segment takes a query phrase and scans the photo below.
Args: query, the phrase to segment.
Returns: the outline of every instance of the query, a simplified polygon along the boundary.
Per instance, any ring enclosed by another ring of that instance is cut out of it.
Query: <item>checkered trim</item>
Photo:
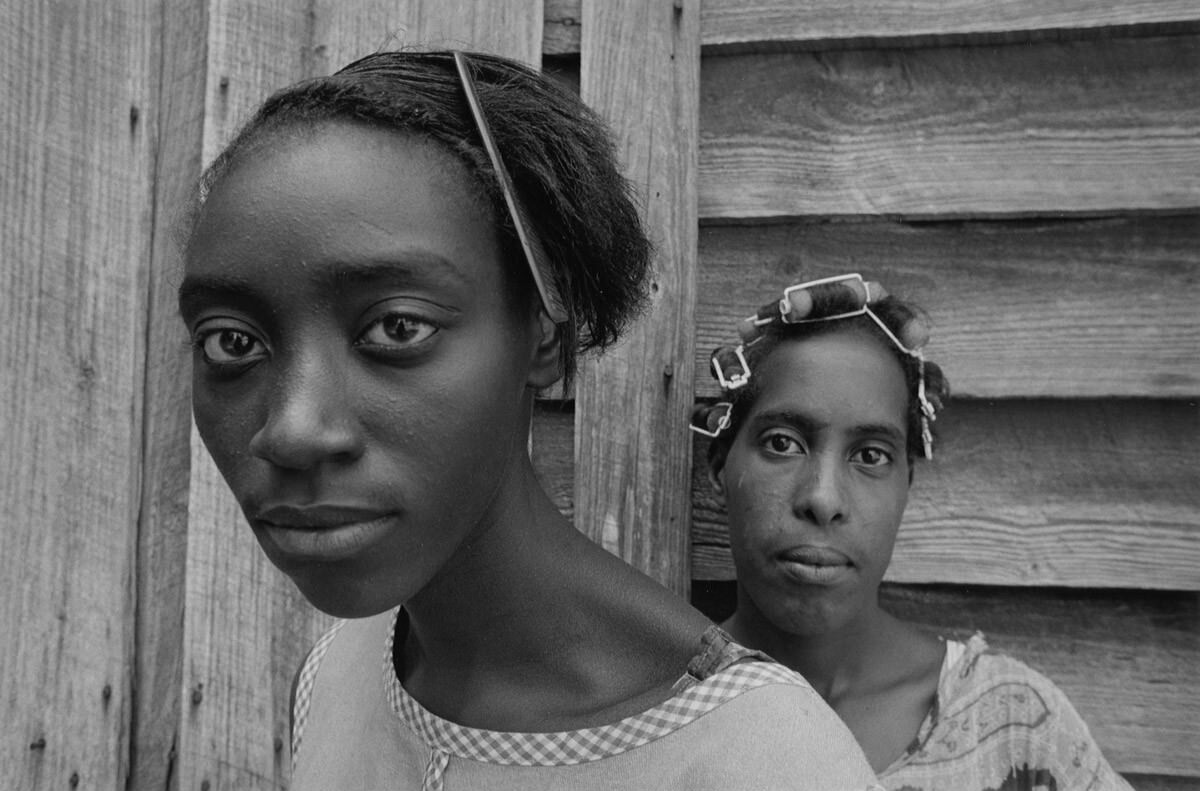
[[[541,733],[500,732],[465,727],[440,718],[426,710],[406,692],[396,676],[392,661],[392,635],[387,641],[383,669],[389,702],[394,712],[424,741],[443,768],[449,756],[502,765],[537,766],[575,765],[609,757],[637,748],[683,727],[730,700],[750,690],[770,684],[808,685],[801,676],[781,665],[757,659],[762,656],[730,641],[715,625],[705,632],[702,652],[689,666],[689,670],[713,670],[698,679],[689,673],[676,684],[676,695],[652,709],[608,725],[581,730]]]
[[[293,713],[292,732],[291,737],[293,766],[298,755],[311,704],[311,698],[317,672],[323,658],[334,637],[345,621],[340,619],[318,640],[306,657],[300,671],[297,682]]]

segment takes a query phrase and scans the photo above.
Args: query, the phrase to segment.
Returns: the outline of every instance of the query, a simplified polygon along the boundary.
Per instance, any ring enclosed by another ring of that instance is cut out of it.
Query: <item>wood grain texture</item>
[[[1193,26],[1200,21],[1200,8],[1189,0],[1145,0],[1116,4],[1099,0],[1021,0],[998,3],[981,0],[852,0],[846,3],[835,0],[705,0],[701,16],[702,37],[705,46],[774,43],[802,43],[812,46],[827,46],[840,41],[953,40],[981,34],[1002,34],[1015,38],[1041,33],[1057,34],[1150,25],[1155,29]]]
[[[760,218],[809,215],[964,216],[1018,216],[1193,209],[1200,205],[1200,60],[1200,36],[1188,35],[1145,39],[1107,39],[984,47],[765,54],[705,58],[702,83],[699,203],[701,218]]]
[[[544,0],[543,55],[568,55],[580,53],[581,31],[582,0]]]
[[[1200,777],[1168,776],[1152,774],[1127,773],[1124,778],[1138,791],[1200,791]]]
[[[137,545],[145,357],[148,231],[151,215],[151,142],[146,119],[134,112],[153,105],[149,32],[150,2],[126,2],[115,8],[102,4],[5,3],[0,8],[0,215],[0,465],[0,627],[6,635],[0,646],[0,723],[0,787],[26,789],[123,787],[129,761],[134,647],[134,577]]]
[[[137,566],[136,643],[130,776],[124,788],[134,791],[170,789],[182,712],[186,559],[190,465],[190,362],[187,333],[178,316],[176,289],[183,276],[177,235],[199,174],[203,124],[205,39],[196,33],[207,28],[206,6],[186,0],[157,4],[148,28],[153,34],[154,92],[152,106],[140,109],[155,141],[153,184],[154,223],[145,233],[149,246],[146,365],[142,441],[144,448]]]
[[[317,620],[287,580],[266,560],[206,451],[197,442],[192,458],[186,616],[184,685],[181,691],[183,717],[177,761],[180,788],[230,788],[269,789],[286,788],[290,772],[286,678],[290,679],[304,652],[317,637]],[[284,622],[313,626],[304,639],[284,646],[274,639]]]
[[[1175,401],[1018,401],[955,401],[939,421],[940,438],[933,464],[920,463],[888,578],[896,581],[1002,585],[1200,590],[1200,493],[1193,483],[1200,455],[1194,440],[1200,430],[1200,410],[1194,403]],[[710,486],[703,465],[707,447],[697,443],[692,481],[692,575],[697,580],[734,579],[724,513]],[[572,514],[576,507],[570,496],[572,440],[567,413],[544,407],[539,410],[534,433],[539,472],[560,509]]]
[[[1048,36],[1110,35],[1112,30],[1194,30],[1200,22],[1200,12],[1192,0],[1145,0],[1117,5],[1099,0],[1066,0],[993,3],[985,0],[954,0],[950,2],[899,0],[820,0],[707,0],[701,5],[700,30],[702,45],[707,49],[772,45],[802,46],[809,49],[843,46],[848,42],[888,43],[927,41],[940,44],[964,40],[990,40],[999,35],[1012,42]],[[546,0],[544,53],[554,55],[579,53],[581,36],[580,15],[581,0]]]
[[[371,6],[378,8],[394,7],[404,24],[396,43],[408,46],[412,45],[486,52],[513,58],[536,66],[541,63],[544,8],[544,0],[505,0],[501,2],[480,2],[476,0],[409,0],[389,4],[371,0]],[[348,21],[353,16],[342,11]]]
[[[644,3],[640,0],[584,2],[581,65],[581,98],[613,125],[627,173],[643,200],[643,220],[656,246],[650,310],[618,346],[600,358],[582,361],[576,394],[576,430],[579,437],[575,468],[576,526],[597,542],[677,592],[685,592],[689,581],[687,544],[689,444],[676,429],[691,407],[693,383],[693,323],[697,221],[695,213],[696,129],[699,68],[698,1]]]
[[[306,74],[315,75],[332,73],[353,60],[375,51],[408,47],[465,49],[499,54],[537,66],[541,63],[544,3],[539,0],[507,0],[495,3],[482,3],[475,0],[403,0],[356,0],[352,3],[333,0],[313,0],[311,60],[306,66]]]
[[[312,0],[312,42],[308,50],[310,60],[305,66],[305,76],[318,76],[331,74],[351,62],[372,52],[421,44],[412,38],[416,32],[411,26],[410,15],[418,12],[423,4],[388,0],[357,0],[345,3],[334,0]]]
[[[855,271],[880,281],[893,293],[924,307],[934,328],[927,355],[943,367],[956,394],[985,397],[1183,397],[1200,395],[1200,322],[1194,308],[1200,301],[1200,215],[1173,217],[1135,217],[1079,221],[944,223],[798,223],[768,226],[711,226],[701,229],[697,337],[697,391],[706,398],[720,395],[708,361],[713,348],[736,341],[736,322],[779,294],[784,286],[803,280]]]

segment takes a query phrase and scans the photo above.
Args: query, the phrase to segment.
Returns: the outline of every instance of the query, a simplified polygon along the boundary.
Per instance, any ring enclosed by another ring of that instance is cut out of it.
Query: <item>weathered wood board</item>
[[[0,784],[7,788],[119,788],[128,771],[136,641],[134,619],[146,364],[148,235],[152,216],[152,125],[141,113],[152,104],[151,3],[129,2],[114,10],[99,4],[6,3],[0,12],[0,260],[0,572],[0,628],[6,636],[0,649],[0,709],[5,737],[0,745]]]
[[[1073,37],[1129,31],[1194,30],[1200,21],[1200,8],[1187,0],[1144,0],[1116,5],[1104,0],[1023,0],[998,3],[985,0],[854,0],[845,3],[834,0],[707,0],[700,21],[705,46],[801,44],[809,48],[837,46],[846,42],[870,42],[879,46],[906,43],[1001,39],[1015,41],[1055,37]]]
[[[499,54],[535,65],[541,62],[544,4],[531,0],[513,0],[509,2],[479,2],[475,0],[357,0],[343,3],[336,0],[316,0],[314,19],[315,34],[313,50],[319,61],[314,73],[329,73],[352,60],[374,51],[410,47],[472,50]]]
[[[977,0],[938,1],[886,0],[707,0],[701,5],[700,27],[701,41],[706,50],[736,47],[800,46],[811,49],[839,47],[851,42],[889,45],[970,40],[1027,40],[1050,37],[1079,37],[1087,35],[1114,35],[1114,31],[1159,32],[1196,29],[1200,22],[1200,11],[1191,0],[1143,0],[1116,5],[1102,0],[1028,0],[999,3]],[[581,33],[580,0],[545,0],[545,53],[559,55],[579,52]]]
[[[1200,205],[1200,61],[1200,39],[1194,34],[1144,39],[1119,38],[997,46],[795,52],[704,58],[702,74],[699,201],[702,219],[866,215],[914,217],[986,217],[1194,210]]]
[[[203,58],[207,20],[204,6],[187,0],[173,0],[157,5],[149,24],[156,33],[149,56],[154,64],[152,104],[138,109],[143,122],[155,132],[153,199],[153,227],[148,229],[147,358],[143,405],[143,457],[136,588],[136,647],[129,780],[126,789],[167,789],[175,772],[174,752],[178,743],[183,703],[184,619],[191,433],[190,362],[186,330],[178,316],[176,291],[183,275],[179,238],[199,173],[206,88],[203,69],[195,67]]]
[[[636,0],[583,2],[584,35],[581,59],[581,97],[613,126],[626,170],[643,204],[643,221],[656,246],[650,310],[617,347],[603,357],[580,365],[575,428],[579,440],[575,466],[576,526],[600,544],[679,593],[686,593],[689,580],[686,521],[691,444],[674,430],[680,419],[690,411],[693,395],[693,321],[697,220],[695,212],[696,105],[699,89],[698,1],[649,4]]]

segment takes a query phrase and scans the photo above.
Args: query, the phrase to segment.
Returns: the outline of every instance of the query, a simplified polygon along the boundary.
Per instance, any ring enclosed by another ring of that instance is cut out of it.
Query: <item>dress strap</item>
[[[686,673],[674,684],[673,691],[679,692],[722,671],[735,664],[752,661],[772,661],[765,653],[735,643],[728,634],[718,626],[710,625],[701,636],[701,649],[689,662]]]

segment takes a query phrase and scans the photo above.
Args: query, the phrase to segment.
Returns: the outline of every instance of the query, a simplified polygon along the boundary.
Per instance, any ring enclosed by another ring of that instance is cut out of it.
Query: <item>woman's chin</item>
[[[295,573],[289,572],[289,576],[307,601],[315,608],[333,617],[344,619],[366,618],[385,612],[403,604],[409,597],[397,592],[373,590],[371,585],[365,585],[351,575],[333,575],[326,570],[318,570],[312,573]]]

